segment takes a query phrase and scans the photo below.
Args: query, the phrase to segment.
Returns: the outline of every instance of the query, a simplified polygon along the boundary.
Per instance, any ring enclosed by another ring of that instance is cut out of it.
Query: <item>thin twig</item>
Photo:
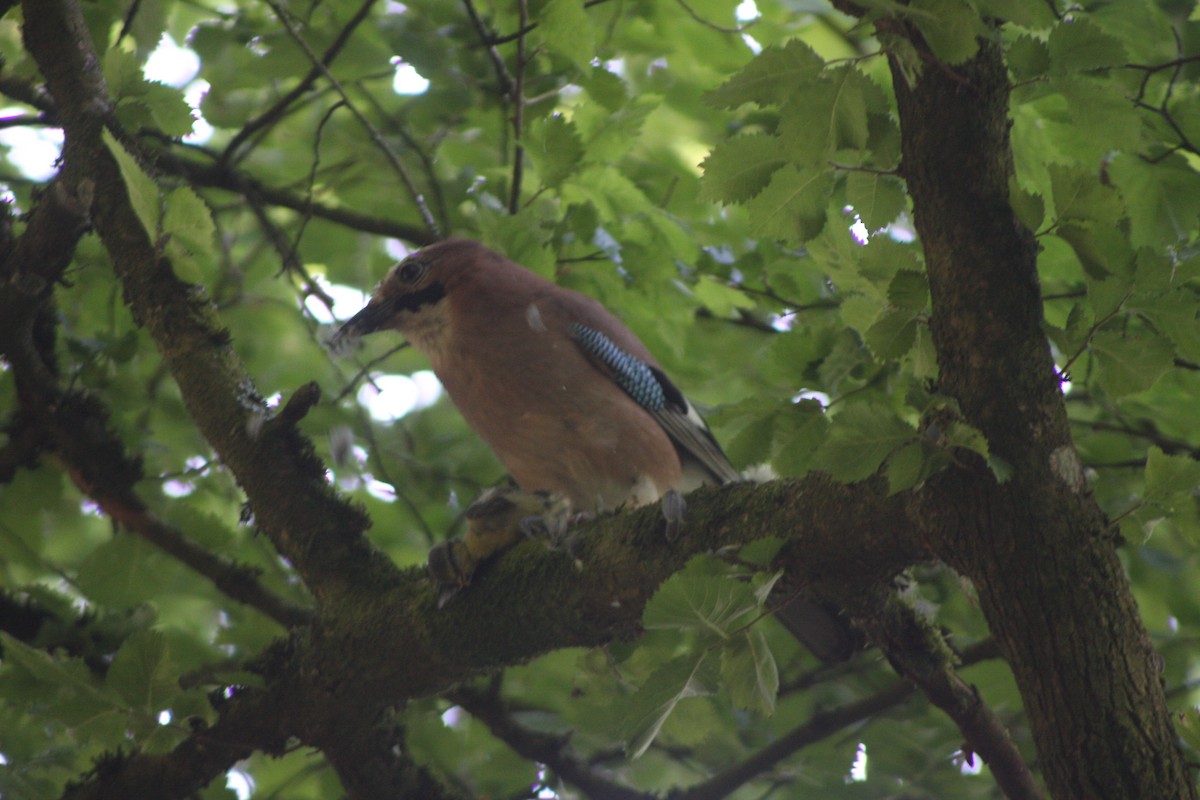
[[[514,134],[514,144],[512,174],[508,208],[510,214],[516,214],[519,209],[524,157],[524,149],[521,140],[523,133],[525,100],[524,94],[526,59],[526,38],[522,36],[517,39],[516,73],[512,89],[511,98],[513,110],[512,122]],[[524,28],[528,17],[527,0],[518,0],[519,16],[519,27]]]
[[[433,237],[440,238],[440,228],[427,207],[423,195],[416,186],[403,163],[387,144],[378,130],[352,102],[344,88],[328,68],[323,64],[294,27],[289,16],[275,0],[263,0],[272,9],[290,36],[303,51],[313,64],[333,87],[351,112],[367,132],[372,141],[380,151],[404,184],[419,213],[426,228]]]
[[[313,85],[322,72],[320,67],[314,66],[300,81],[297,85],[259,115],[246,123],[231,140],[220,157],[222,163],[232,163],[239,147],[253,134],[259,130],[273,125],[280,120],[288,109],[298,98],[311,89]],[[366,19],[376,0],[364,0],[362,5],[326,50],[320,60],[320,64],[327,69],[348,42],[352,33],[359,24]]]

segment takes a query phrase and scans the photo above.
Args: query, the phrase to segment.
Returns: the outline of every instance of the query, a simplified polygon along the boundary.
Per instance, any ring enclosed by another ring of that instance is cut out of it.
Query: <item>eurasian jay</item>
[[[340,328],[333,341],[393,328],[424,354],[466,421],[488,444],[524,492],[546,491],[565,496],[576,511],[606,510],[670,499],[704,484],[716,485],[738,480],[738,476],[700,416],[633,333],[594,299],[550,282],[476,242],[455,239],[425,247],[396,264],[377,287],[367,305]],[[788,607],[804,627],[816,629],[802,634],[785,618],[783,623],[821,658],[845,657],[844,626],[815,604],[795,602]]]
[[[484,439],[522,489],[552,491],[566,496],[577,511],[598,510],[652,503],[671,490],[686,492],[703,484],[719,484],[739,478],[701,418],[633,333],[598,302],[582,294],[562,288],[473,241],[449,240],[424,248],[392,267],[366,306],[341,327],[335,339],[393,328],[430,359],[433,370],[470,426]]]

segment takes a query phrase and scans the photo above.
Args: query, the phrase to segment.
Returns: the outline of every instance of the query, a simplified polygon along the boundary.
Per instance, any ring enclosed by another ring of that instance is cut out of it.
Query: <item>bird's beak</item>
[[[392,303],[372,299],[369,303],[342,325],[334,336],[335,340],[366,335],[384,329],[393,316]]]

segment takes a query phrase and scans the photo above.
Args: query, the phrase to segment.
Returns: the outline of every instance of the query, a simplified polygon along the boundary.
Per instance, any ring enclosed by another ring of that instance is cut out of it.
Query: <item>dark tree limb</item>
[[[556,735],[528,729],[516,722],[499,693],[462,686],[445,693],[445,697],[485,724],[491,733],[524,758],[544,764],[552,770],[563,780],[590,798],[597,800],[653,800],[656,794],[637,791],[609,778],[602,771],[578,756],[569,745],[569,736]]]
[[[1048,788],[1055,797],[1123,798],[1140,797],[1196,798],[1196,789],[1183,763],[1163,697],[1158,661],[1140,618],[1107,523],[1089,491],[1074,445],[1049,345],[1043,332],[1036,241],[1011,208],[1008,188],[1013,169],[1009,118],[1010,86],[1000,44],[980,38],[978,54],[960,65],[940,63],[911,22],[888,17],[875,23],[882,32],[909,39],[925,64],[912,84],[895,56],[891,63],[901,129],[902,169],[913,202],[915,223],[923,245],[932,301],[931,329],[939,367],[939,391],[955,398],[967,422],[984,432],[991,452],[1012,465],[1012,479],[1000,486],[982,464],[937,474],[917,497],[916,511],[929,527],[933,552],[975,583],[988,624],[1013,671],[1025,704]]]

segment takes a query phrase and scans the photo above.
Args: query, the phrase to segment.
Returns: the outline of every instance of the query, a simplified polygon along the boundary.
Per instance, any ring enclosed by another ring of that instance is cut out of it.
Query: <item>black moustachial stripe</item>
[[[441,283],[434,282],[417,291],[397,296],[393,299],[394,307],[394,312],[404,310],[414,312],[425,306],[434,304],[443,299],[446,291]]]

